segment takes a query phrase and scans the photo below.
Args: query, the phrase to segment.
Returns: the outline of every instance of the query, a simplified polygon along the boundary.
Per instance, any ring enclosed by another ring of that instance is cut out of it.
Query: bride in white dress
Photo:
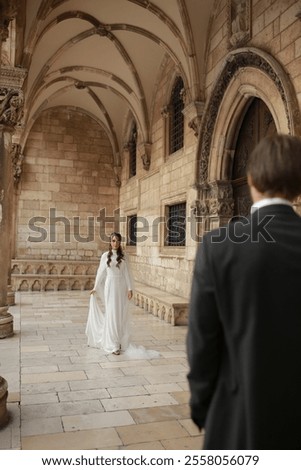
[[[130,343],[130,327],[129,304],[133,294],[133,281],[129,265],[121,247],[121,235],[116,232],[112,232],[110,239],[110,249],[101,256],[100,262],[97,273],[94,286],[90,294],[90,303],[86,331],[89,346],[103,349],[105,353],[111,353],[118,356],[123,350],[126,355],[135,358],[153,358],[159,355],[156,351],[148,350],[141,346],[136,346]]]
[[[102,348],[105,352],[119,355],[121,349],[126,350],[129,345],[129,323],[128,302],[132,297],[132,291],[133,283],[131,274],[124,254],[121,247],[121,234],[113,232],[111,236],[110,249],[101,256],[100,262],[96,277],[94,286],[91,292],[90,305],[88,320],[86,328],[86,334],[88,338],[88,345]],[[105,314],[102,312],[101,303],[105,304]]]

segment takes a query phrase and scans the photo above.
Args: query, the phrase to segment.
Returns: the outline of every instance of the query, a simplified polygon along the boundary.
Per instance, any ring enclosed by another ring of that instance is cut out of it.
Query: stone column
[[[0,339],[13,335],[13,320],[11,315],[8,311],[7,291],[8,289],[8,274],[10,270],[11,256],[11,248],[12,244],[11,239],[13,224],[14,202],[14,183],[12,153],[12,136],[16,127],[21,120],[23,107],[23,94],[21,89],[25,76],[25,72],[23,69],[6,66],[2,66],[0,70],[0,257],[1,261],[0,282]]]
[[[7,295],[8,285],[8,275],[10,268],[11,238],[11,231],[14,188],[12,165],[11,155],[12,135],[14,133],[15,127],[20,121],[22,116],[23,102],[23,95],[21,89],[25,76],[25,71],[21,69],[10,66],[2,66],[2,53],[1,55],[2,44],[8,37],[8,27],[10,22],[16,14],[18,3],[16,0],[1,0],[0,5],[0,260],[1,264],[0,275],[0,339],[13,335],[13,318],[8,309]],[[6,424],[8,420],[8,416],[6,404],[8,392],[8,385],[6,380],[0,376],[0,428]]]

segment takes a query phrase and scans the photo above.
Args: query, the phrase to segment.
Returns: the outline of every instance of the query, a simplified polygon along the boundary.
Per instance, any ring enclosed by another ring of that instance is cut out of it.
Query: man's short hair
[[[251,178],[253,186],[260,192],[272,197],[276,195],[280,195],[285,198],[292,200],[301,194],[301,139],[295,136],[278,134],[272,136],[266,137],[259,142],[251,154],[248,162],[247,173]]]

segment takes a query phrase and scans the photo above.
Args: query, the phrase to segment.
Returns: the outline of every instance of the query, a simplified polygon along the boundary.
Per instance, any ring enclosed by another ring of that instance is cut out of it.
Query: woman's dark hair
[[[121,262],[124,258],[124,254],[121,245],[122,237],[120,233],[116,232],[112,232],[110,236],[110,240],[111,239],[114,237],[118,239],[120,243],[117,249],[117,257],[116,262],[117,260],[116,268],[117,266],[120,270],[120,266],[119,266]],[[110,241],[109,249],[107,257],[107,264],[110,268],[112,255],[113,254],[111,242]]]
[[[250,176],[254,187],[260,192],[272,197],[278,195],[291,200],[295,199],[301,192],[301,139],[295,136],[278,134],[272,136],[266,137],[260,141],[251,154],[248,163],[247,172]]]

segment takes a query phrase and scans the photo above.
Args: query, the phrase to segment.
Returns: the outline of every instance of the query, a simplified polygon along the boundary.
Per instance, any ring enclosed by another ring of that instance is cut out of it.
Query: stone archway
[[[296,135],[301,135],[300,128],[300,112],[295,91],[287,75],[280,64],[267,53],[253,48],[243,48],[230,53],[227,59],[226,64],[213,88],[205,109],[199,139],[197,184],[199,191],[198,214],[206,219],[204,226],[206,230],[219,226],[227,222],[235,214],[232,183],[232,170],[238,134],[248,109],[254,99],[259,99],[267,109],[277,132]]]

